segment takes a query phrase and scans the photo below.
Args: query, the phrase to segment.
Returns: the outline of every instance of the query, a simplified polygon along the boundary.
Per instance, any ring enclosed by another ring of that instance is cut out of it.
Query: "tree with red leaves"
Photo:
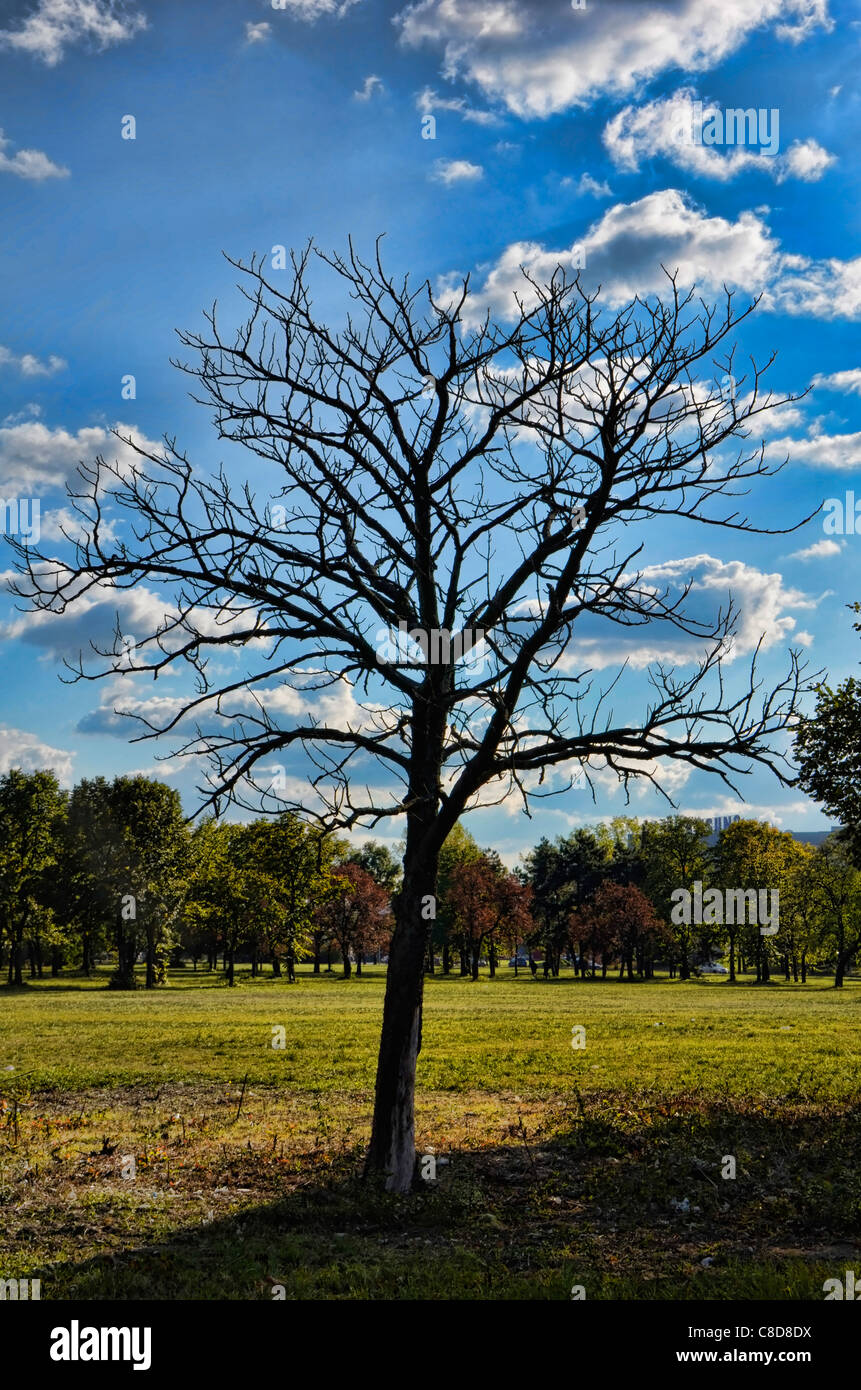
[[[624,978],[626,967],[629,979],[634,979],[634,961],[640,977],[652,978],[655,946],[662,940],[669,939],[668,928],[658,917],[651,902],[635,885],[605,881],[576,916],[581,938],[587,942],[593,961],[597,954],[601,954],[604,974],[608,963],[616,959],[620,964],[620,979]]]
[[[329,931],[341,950],[345,978],[352,974],[352,959],[356,959],[356,975],[361,975],[363,956],[369,952],[379,950],[387,941],[391,931],[390,899],[388,894],[365,869],[354,863],[348,862],[336,867],[332,897],[319,908],[320,926]]]
[[[504,868],[495,851],[486,851],[474,862],[460,864],[453,871],[449,888],[448,899],[465,952],[469,955],[472,980],[478,979],[479,965],[483,948],[487,949],[491,976],[495,975],[498,941],[504,928],[506,937],[513,935],[522,939],[532,925],[529,915],[529,889]]]

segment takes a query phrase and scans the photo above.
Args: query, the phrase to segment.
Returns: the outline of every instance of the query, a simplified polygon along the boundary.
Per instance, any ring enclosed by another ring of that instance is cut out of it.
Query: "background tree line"
[[[178,792],[160,782],[139,776],[84,780],[65,792],[51,771],[12,771],[0,776],[0,967],[12,985],[66,968],[92,975],[98,958],[111,957],[113,988],[135,988],[140,964],[147,989],[165,982],[168,965],[190,962],[194,970],[221,970],[234,985],[237,960],[250,962],[253,977],[266,967],[292,981],[297,961],[312,961],[315,974],[337,964],[346,976],[387,955],[401,882],[399,863],[386,846],[371,840],[358,849],[289,812],[240,824],[207,818],[192,828],[185,822]],[[714,958],[726,957],[730,982],[749,970],[763,984],[776,975],[803,982],[811,968],[832,970],[839,987],[861,948],[861,874],[852,859],[853,837],[837,833],[815,849],[760,821],[740,821],[724,829],[713,844],[709,822],[676,814],[655,822],[623,817],[536,844],[513,873],[459,823],[443,845],[424,968],[476,978],[483,967],[493,976],[504,957],[545,977],[557,977],[564,965],[581,978],[651,978],[659,967],[684,980]],[[673,923],[672,893],[710,888],[779,890],[780,926],[776,936],[762,936],[757,921]]]

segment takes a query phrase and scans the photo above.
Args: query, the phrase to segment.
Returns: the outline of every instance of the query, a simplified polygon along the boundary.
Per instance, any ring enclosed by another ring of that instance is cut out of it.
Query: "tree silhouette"
[[[662,758],[713,771],[727,783],[756,762],[787,778],[770,739],[792,719],[803,683],[797,653],[773,690],[762,689],[754,666],[729,694],[721,670],[736,617],[732,602],[707,620],[687,609],[688,590],[658,590],[638,573],[636,530],[662,514],[734,530],[761,531],[731,501],[752,480],[774,471],[759,444],[748,449],[749,421],[784,400],[762,394],[759,366],[728,400],[715,379],[734,368],[727,335],[754,308],[710,307],[668,277],[666,295],[610,314],[560,268],[547,284],[524,274],[521,292],[499,323],[477,310],[467,281],[443,294],[386,273],[378,246],[375,258],[296,252],[281,290],[266,279],[262,261],[234,262],[250,309],[239,330],[225,331],[214,307],[201,333],[181,333],[197,398],[212,408],[218,436],[255,457],[237,485],[226,464],[207,479],[168,438],[162,451],[129,443],[140,463],[129,470],[97,459],[72,497],[85,522],[73,564],[16,546],[24,573],[15,586],[33,605],[59,612],[92,596],[149,581],[173,606],[131,652],[103,651],[96,671],[75,665],[77,678],[191,663],[197,691],[160,718],[158,706],[144,717],[142,737],[180,735],[177,753],[209,759],[205,798],[216,810],[228,800],[268,811],[306,805],[331,829],[403,821],[405,850],[388,971],[368,1172],[384,1173],[389,1189],[406,1191],[414,1177],[414,1084],[421,1034],[423,970],[440,849],[461,815],[475,803],[555,793],[599,767],[659,784]],[[609,631],[646,626],[690,639],[698,652],[686,674],[657,664],[637,696],[641,714],[619,720],[592,678],[570,643],[576,624],[601,618]],[[311,266],[333,277],[352,307],[338,328],[318,317],[311,300]],[[245,649],[247,667],[233,680],[208,670],[208,657]],[[285,753],[304,758],[310,776],[298,786],[266,762]]]

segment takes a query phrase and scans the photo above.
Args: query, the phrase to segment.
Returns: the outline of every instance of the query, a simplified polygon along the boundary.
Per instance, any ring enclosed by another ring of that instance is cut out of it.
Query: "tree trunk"
[[[730,932],[729,937],[730,948],[729,953],[729,983],[736,983],[735,939],[735,934]]]
[[[806,951],[803,951],[801,955],[801,979],[802,983],[806,983],[807,969],[807,960]]]
[[[155,988],[156,982],[156,971],[154,930],[148,928],[147,935],[146,970],[145,988],[150,989]]]
[[[428,895],[436,896],[438,851],[432,852],[422,842],[424,828],[417,817],[408,823],[403,884],[396,907],[396,923],[390,947],[377,1075],[372,1133],[365,1172],[384,1174],[388,1191],[406,1193],[411,1189],[415,1168],[414,1100],[416,1065],[421,1042],[425,951],[430,924],[422,918],[422,900]]]
[[[444,976],[449,976],[451,969],[451,961],[450,946],[447,940],[443,945],[442,954],[442,971]]]

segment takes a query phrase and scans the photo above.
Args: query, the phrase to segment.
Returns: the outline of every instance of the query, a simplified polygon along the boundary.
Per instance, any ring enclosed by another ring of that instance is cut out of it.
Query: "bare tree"
[[[716,371],[731,376],[735,349],[721,346],[756,303],[737,313],[729,294],[719,310],[668,283],[664,300],[638,300],[608,318],[593,295],[559,270],[547,285],[525,275],[510,318],[477,314],[468,281],[444,296],[387,275],[378,248],[373,262],[312,251],[294,255],[284,291],[267,281],[261,260],[233,261],[251,311],[241,327],[225,335],[214,307],[202,333],[180,333],[199,400],[213,408],[219,438],[248,447],[267,500],[258,505],[248,477],[231,486],[229,467],[205,479],[169,438],[162,454],[141,449],[131,471],[98,458],[72,496],[85,524],[73,565],[19,548],[18,592],[39,608],[61,611],[94,590],[156,582],[175,605],[129,660],[117,641],[92,671],[76,663],[76,679],[192,663],[197,691],[166,719],[146,718],[141,738],[179,735],[175,753],[208,759],[205,803],[280,810],[303,802],[330,828],[405,821],[403,876],[388,970],[368,1168],[396,1191],[408,1191],[414,1175],[414,1086],[422,1016],[423,966],[440,848],[462,814],[477,802],[564,791],[573,776],[608,767],[624,782],[643,775],[660,788],[662,759],[715,772],[724,782],[760,763],[788,781],[770,738],[792,718],[804,683],[797,652],[777,687],[763,691],[754,663],[731,694],[721,671],[736,619],[732,601],[708,622],[687,611],[689,584],[659,593],[638,574],[634,526],[664,514],[734,530],[764,530],[722,502],[771,469],[761,445],[748,448],[748,421],[783,401],[762,393],[757,365],[728,398],[716,387]],[[623,629],[649,624],[687,639],[697,653],[688,674],[653,666],[635,722],[617,721],[607,699],[623,670],[602,690],[578,664],[570,643],[575,624],[591,615]],[[337,330],[317,318],[308,286],[313,263],[333,274],[354,303]],[[303,795],[290,796],[288,779],[266,762],[286,750],[304,753],[312,772]],[[208,675],[208,657],[226,648],[245,648],[248,668],[234,681]],[[286,717],[285,689],[319,701],[317,712]],[[133,523],[116,541],[104,523],[109,512]],[[350,707],[328,718],[327,707],[341,691]]]

